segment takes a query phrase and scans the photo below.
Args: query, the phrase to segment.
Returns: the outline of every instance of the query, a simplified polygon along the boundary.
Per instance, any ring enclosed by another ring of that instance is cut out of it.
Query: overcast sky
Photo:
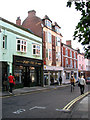
[[[19,15],[22,21],[27,17],[28,13],[28,11],[33,10],[33,8],[36,12],[36,15],[41,18],[42,18],[46,15],[48,15],[48,16],[53,22],[57,22],[58,24],[61,28],[61,33],[63,36],[62,42],[63,40],[64,44],[66,40],[73,40],[73,36],[72,38],[75,28],[75,27],[79,21],[80,19],[80,13],[75,10],[74,5],[71,8],[67,7],[66,6],[68,0],[0,0],[0,17],[4,18],[5,19],[10,21],[11,22],[16,23],[16,19]],[[77,41],[72,41],[72,46],[74,49],[80,46],[81,50],[82,53],[82,49],[83,47],[79,45],[81,44],[77,44]]]

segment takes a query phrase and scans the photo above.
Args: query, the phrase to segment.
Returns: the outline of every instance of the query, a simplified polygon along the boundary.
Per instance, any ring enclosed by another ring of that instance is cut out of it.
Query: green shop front
[[[42,67],[43,69],[43,64],[42,60],[41,60],[30,58],[18,56],[13,56],[13,73],[16,80],[16,84],[23,84],[24,87],[37,86],[41,86],[43,81],[42,75],[43,77],[42,72],[43,74],[42,69],[43,71]]]

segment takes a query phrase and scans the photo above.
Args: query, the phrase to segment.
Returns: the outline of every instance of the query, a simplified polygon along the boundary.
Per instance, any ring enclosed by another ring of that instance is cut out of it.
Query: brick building
[[[55,83],[53,82],[58,81],[59,76],[62,75],[63,75],[63,68],[61,66],[61,46],[62,36],[60,32],[60,26],[55,22],[56,23],[52,23],[52,22],[48,16],[47,15],[42,19],[36,16],[36,11],[34,10],[28,12],[28,17],[23,21],[22,25],[23,27],[28,29],[34,33],[35,34],[43,38],[43,60],[44,68],[43,66],[44,74],[44,84],[45,84],[49,85]],[[20,19],[19,20],[21,23]]]
[[[66,40],[66,44],[62,43],[62,67],[64,68],[63,71],[63,76],[65,81],[63,82],[67,83],[65,82],[69,82],[71,75],[72,75],[72,73],[77,81],[78,75],[78,59],[77,55],[78,57],[78,52],[74,49],[73,49],[71,44],[71,40],[67,41]]]

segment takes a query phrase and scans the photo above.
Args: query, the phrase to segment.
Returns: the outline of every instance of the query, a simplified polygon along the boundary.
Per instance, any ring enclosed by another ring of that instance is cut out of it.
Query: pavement
[[[89,116],[90,111],[89,108],[90,104],[89,100],[90,102],[90,91],[89,94],[86,96],[81,100],[77,103],[73,110],[72,115],[73,118],[84,118],[88,120],[90,120],[90,114]],[[57,89],[61,87],[65,87],[71,85],[69,84],[66,84],[59,86],[60,85],[50,86],[39,87],[41,86],[33,87],[27,87],[16,89],[13,90],[13,95],[17,95],[29,93],[33,93],[34,92],[47,90],[52,89]],[[7,91],[3,91],[5,92],[0,92],[0,97],[3,97],[10,96],[10,93]]]

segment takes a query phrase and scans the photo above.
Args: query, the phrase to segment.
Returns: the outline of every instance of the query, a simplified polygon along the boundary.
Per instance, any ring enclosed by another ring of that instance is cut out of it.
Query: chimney
[[[16,24],[20,26],[21,26],[21,21],[20,17],[17,17]]]
[[[71,40],[67,40],[66,42],[66,46],[67,45],[70,47],[72,47]]]
[[[28,11],[28,15],[29,17],[32,16],[30,17],[36,16],[36,11],[34,10],[30,10],[32,11]]]

